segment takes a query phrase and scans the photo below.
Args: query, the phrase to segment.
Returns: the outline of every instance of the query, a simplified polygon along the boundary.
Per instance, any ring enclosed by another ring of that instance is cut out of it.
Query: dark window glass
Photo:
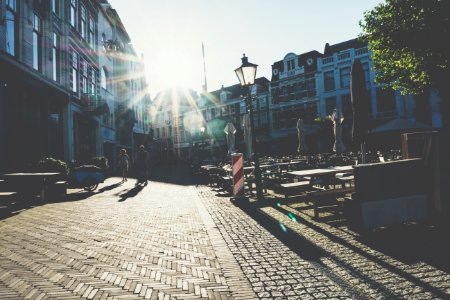
[[[32,36],[33,42],[32,48],[33,50],[33,68],[40,71],[41,69],[41,58],[42,54],[41,39],[41,21],[39,17],[35,14],[33,16],[33,38]]]
[[[95,35],[96,29],[95,31],[96,25],[93,19],[91,18],[89,18],[89,27],[88,40],[90,45],[92,49],[95,49],[96,45],[96,39]]]
[[[87,34],[87,23],[86,8],[83,6],[81,6],[81,19],[80,32],[82,37],[85,38],[86,38]]]
[[[59,15],[59,0],[52,0],[51,3],[51,8],[53,13],[57,15]]]
[[[105,68],[104,66],[101,70],[100,78],[101,86],[103,89],[107,90],[107,73]]]
[[[59,38],[57,34],[55,32],[53,35],[53,39],[52,58],[52,70],[53,80],[57,82],[59,82],[59,72],[60,67],[59,54]]]
[[[329,71],[324,73],[324,85],[325,91],[330,91],[335,90],[335,86],[334,71]]]
[[[364,72],[366,87],[369,88],[370,84],[370,75],[369,64],[367,63],[362,63],[362,67]]]
[[[14,56],[15,54],[16,33],[16,29],[15,22],[16,21],[15,14],[14,10],[9,7],[6,10],[6,20],[5,24],[6,30],[6,52],[9,54]]]
[[[70,5],[70,23],[72,26],[72,27],[76,28],[77,10],[77,0],[71,0]]]
[[[87,62],[82,59],[80,61],[81,80],[80,85],[81,83],[81,91],[86,94],[88,93],[88,67]]]
[[[6,0],[6,4],[7,8],[13,11],[16,11],[16,0]]]
[[[341,88],[349,88],[350,86],[350,67],[348,67],[340,69],[340,80]]]
[[[94,68],[90,68],[89,77],[89,93],[95,95],[97,94],[96,87],[97,73],[95,69]]]
[[[72,52],[72,90],[73,92],[77,92],[78,90],[78,55],[76,52]]]
[[[295,67],[295,60],[291,60],[287,61],[287,71],[293,70]]]

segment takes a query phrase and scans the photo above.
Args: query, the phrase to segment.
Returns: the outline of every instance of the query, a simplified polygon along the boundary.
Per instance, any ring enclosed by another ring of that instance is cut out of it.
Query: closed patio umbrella
[[[226,135],[226,139],[228,147],[228,154],[236,153],[235,152],[235,137],[236,129],[234,125],[230,122],[225,126],[224,131]]]
[[[246,156],[248,160],[252,160],[252,155],[253,151],[252,146],[252,135],[250,123],[250,119],[249,114],[245,114],[243,117],[243,125],[244,141],[246,145]]]
[[[298,139],[298,147],[297,152],[302,155],[306,154],[308,150],[308,148],[305,141],[305,134],[304,123],[302,119],[298,119],[297,123]]]
[[[353,63],[351,71],[351,79],[350,83],[351,95],[351,99],[353,111],[353,119],[352,138],[354,146],[356,147],[360,146],[362,155],[362,163],[365,163],[365,142],[366,144],[370,123],[370,101],[366,86],[364,72],[362,65],[359,59],[355,59]]]
[[[342,154],[346,149],[342,141],[342,123],[344,119],[342,114],[340,111],[334,110],[332,116],[331,116],[334,126],[334,134],[335,140],[333,148],[333,151],[337,154]]]

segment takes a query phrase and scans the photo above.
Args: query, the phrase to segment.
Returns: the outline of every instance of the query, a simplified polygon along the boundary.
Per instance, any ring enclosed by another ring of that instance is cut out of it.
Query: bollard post
[[[244,167],[243,153],[236,153],[231,155],[232,161],[232,166],[233,188],[233,197],[230,199],[235,201],[238,200],[246,200],[245,193]]]

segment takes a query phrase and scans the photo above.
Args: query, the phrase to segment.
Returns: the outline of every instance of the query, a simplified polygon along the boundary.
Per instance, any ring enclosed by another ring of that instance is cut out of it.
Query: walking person
[[[129,157],[125,149],[121,149],[120,151],[119,158],[119,169],[121,170],[122,176],[122,182],[128,181],[127,180],[127,175],[129,167]]]
[[[137,185],[142,183],[146,185],[147,184],[148,174],[148,153],[145,149],[144,145],[140,145],[135,164],[137,173],[137,180],[136,185]]]

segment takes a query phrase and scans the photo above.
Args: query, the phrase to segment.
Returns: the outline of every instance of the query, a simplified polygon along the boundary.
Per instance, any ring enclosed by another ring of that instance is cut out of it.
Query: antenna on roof
[[[203,42],[202,43],[202,52],[203,60],[204,76],[204,81],[203,90],[203,94],[206,94],[207,92],[207,82],[206,69],[205,54],[205,50]]]

